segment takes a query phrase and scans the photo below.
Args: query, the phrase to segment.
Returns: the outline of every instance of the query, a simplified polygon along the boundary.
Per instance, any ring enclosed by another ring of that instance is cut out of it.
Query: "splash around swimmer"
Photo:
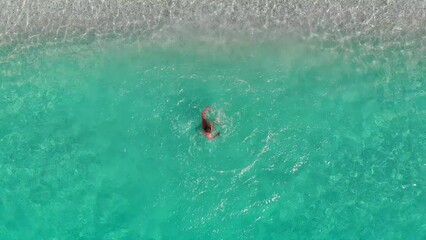
[[[203,133],[208,139],[212,140],[216,138],[220,135],[220,132],[217,132],[214,136],[213,133],[213,124],[210,123],[206,118],[208,111],[212,110],[213,109],[209,106],[207,106],[203,111],[201,116],[202,118],[202,129]]]

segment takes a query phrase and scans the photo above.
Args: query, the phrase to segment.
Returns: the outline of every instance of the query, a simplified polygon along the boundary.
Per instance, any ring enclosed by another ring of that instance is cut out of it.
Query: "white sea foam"
[[[310,38],[326,38],[331,37],[343,42],[353,38],[374,37],[382,40],[399,38],[412,34],[424,34],[426,22],[425,14],[426,10],[426,2],[422,0],[411,0],[401,1],[395,0],[373,1],[356,0],[326,1],[304,0],[300,1],[286,0],[202,0],[198,1],[188,0],[84,0],[70,1],[66,0],[48,1],[4,0],[0,2],[0,42],[18,41],[22,40],[32,43],[40,42],[47,38],[55,42],[73,39],[93,39],[99,36],[125,37],[132,39],[140,37],[155,38],[177,32],[187,34],[188,30],[194,30],[204,33],[204,39],[208,41],[213,36],[229,32],[256,35],[264,35],[271,32],[284,34],[297,33]]]

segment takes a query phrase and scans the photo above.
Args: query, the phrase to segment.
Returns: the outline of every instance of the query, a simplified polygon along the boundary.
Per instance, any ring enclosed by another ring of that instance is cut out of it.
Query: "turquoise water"
[[[402,49],[365,51],[356,44],[334,49],[333,43],[325,44],[286,40],[272,42],[238,41],[234,42],[182,41],[167,44],[142,42],[118,44],[80,43],[38,47],[4,46],[1,50],[0,85],[0,239],[384,239],[425,239],[426,113],[425,58],[411,55]],[[207,141],[200,132],[200,112],[208,105],[214,107],[209,117],[222,135],[214,141]]]

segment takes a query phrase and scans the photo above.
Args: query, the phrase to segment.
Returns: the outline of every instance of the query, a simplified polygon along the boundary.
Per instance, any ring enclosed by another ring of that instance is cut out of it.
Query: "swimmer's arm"
[[[209,139],[211,139],[212,140],[216,138],[220,135],[220,133],[219,131],[216,135]]]

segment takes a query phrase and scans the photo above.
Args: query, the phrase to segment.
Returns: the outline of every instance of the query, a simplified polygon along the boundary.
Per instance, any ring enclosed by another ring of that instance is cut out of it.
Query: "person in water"
[[[213,126],[206,118],[206,116],[209,110],[213,109],[209,106],[205,108],[202,113],[202,127],[203,133],[208,139],[212,140],[216,138],[220,135],[220,132],[217,132],[214,136],[212,135],[213,131]]]

